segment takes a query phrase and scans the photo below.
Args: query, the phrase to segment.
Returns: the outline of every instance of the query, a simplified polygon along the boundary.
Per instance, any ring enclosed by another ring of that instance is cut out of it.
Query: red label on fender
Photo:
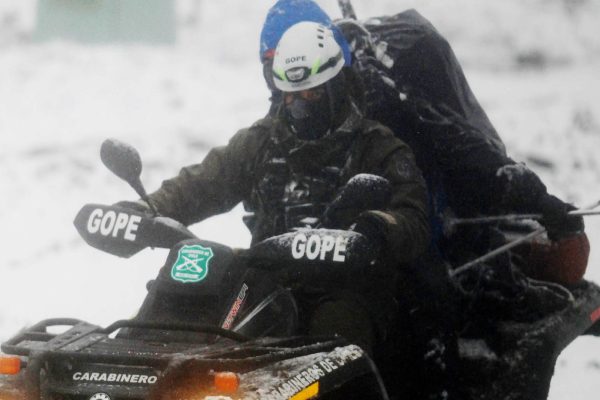
[[[599,307],[590,314],[590,318],[592,322],[596,322],[599,318],[600,320],[600,307]]]
[[[238,295],[227,316],[225,320],[222,325],[222,328],[227,330],[231,329],[233,322],[244,302],[248,288],[248,286],[244,283]]]

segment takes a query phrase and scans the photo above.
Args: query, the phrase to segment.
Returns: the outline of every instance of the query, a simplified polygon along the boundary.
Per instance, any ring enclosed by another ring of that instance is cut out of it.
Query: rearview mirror
[[[128,144],[119,141],[115,139],[107,139],[102,144],[100,152],[100,156],[103,163],[110,171],[133,186],[132,183],[139,182],[142,169],[142,164],[140,156],[136,149]]]
[[[148,198],[146,191],[142,184],[140,179],[142,168],[141,158],[137,150],[130,145],[115,139],[107,139],[102,144],[100,152],[100,156],[103,163],[109,170],[119,177],[127,182],[136,192],[140,197],[148,203],[152,211],[157,214],[155,209]]]

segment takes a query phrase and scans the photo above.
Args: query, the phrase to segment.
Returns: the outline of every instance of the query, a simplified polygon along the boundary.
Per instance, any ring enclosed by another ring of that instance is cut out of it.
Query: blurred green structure
[[[89,43],[130,42],[136,42],[160,44],[170,44],[176,41],[175,0],[37,0],[37,20],[35,38],[41,41],[56,39],[66,39]]]

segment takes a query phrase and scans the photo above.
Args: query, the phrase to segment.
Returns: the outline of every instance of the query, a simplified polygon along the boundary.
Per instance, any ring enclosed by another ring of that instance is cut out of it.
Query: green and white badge
[[[173,265],[171,272],[172,279],[184,283],[193,283],[201,281],[205,279],[208,273],[209,262],[213,256],[213,252],[211,248],[206,248],[200,245],[185,245],[179,250],[177,259]]]

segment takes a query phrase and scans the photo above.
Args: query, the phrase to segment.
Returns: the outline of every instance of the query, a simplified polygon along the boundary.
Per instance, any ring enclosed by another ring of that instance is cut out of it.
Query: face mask
[[[328,134],[331,126],[331,115],[328,96],[324,95],[318,100],[307,100],[300,96],[294,96],[292,100],[285,102],[284,108],[286,120],[291,131],[301,140],[316,140],[321,138]]]

